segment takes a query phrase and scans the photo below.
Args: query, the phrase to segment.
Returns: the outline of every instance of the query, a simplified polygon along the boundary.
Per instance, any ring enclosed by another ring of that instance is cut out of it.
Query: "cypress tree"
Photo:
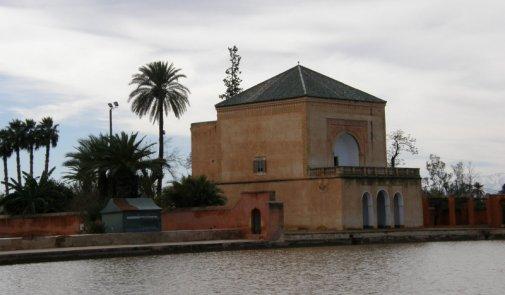
[[[228,47],[230,57],[229,59],[231,64],[229,68],[227,68],[225,72],[227,76],[223,79],[226,89],[225,93],[221,94],[219,97],[225,100],[241,92],[240,84],[242,81],[239,76],[241,72],[239,68],[241,59],[241,57],[238,53],[238,49],[235,45],[232,47]]]

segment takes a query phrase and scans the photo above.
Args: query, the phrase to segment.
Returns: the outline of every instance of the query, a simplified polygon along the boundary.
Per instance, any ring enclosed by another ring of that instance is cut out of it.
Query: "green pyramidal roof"
[[[230,106],[262,102],[275,101],[293,98],[304,97],[309,97],[362,102],[371,102],[386,103],[381,99],[326,76],[302,66],[298,65],[290,69],[250,88],[234,96],[215,105],[216,108]]]

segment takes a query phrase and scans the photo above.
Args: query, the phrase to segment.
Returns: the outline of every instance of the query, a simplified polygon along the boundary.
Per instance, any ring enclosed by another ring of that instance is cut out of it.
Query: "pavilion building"
[[[243,191],[275,191],[275,198],[284,203],[284,223],[287,230],[333,230],[396,227],[421,227],[423,223],[420,174],[418,168],[387,168],[386,139],[385,101],[302,66],[298,65],[216,105],[217,121],[195,123],[191,125],[193,175],[204,175],[218,183],[232,204]]]

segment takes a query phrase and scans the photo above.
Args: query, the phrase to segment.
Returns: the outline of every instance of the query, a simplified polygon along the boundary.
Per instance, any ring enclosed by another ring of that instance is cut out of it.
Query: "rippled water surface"
[[[469,242],[447,242],[383,245],[369,245],[304,248],[206,253],[120,258],[0,266],[0,294],[207,294],[211,293],[232,294],[282,293],[297,294],[479,294],[505,294],[505,241],[473,241]]]

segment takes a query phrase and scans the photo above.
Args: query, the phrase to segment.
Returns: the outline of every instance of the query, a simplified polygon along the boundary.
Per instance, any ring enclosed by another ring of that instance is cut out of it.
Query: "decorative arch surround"
[[[390,204],[388,192],[384,190],[380,190],[377,194],[377,227],[380,228],[386,228],[390,227]]]
[[[367,192],[365,192],[362,197],[361,202],[362,200],[362,209],[363,225],[363,229],[366,229],[373,228],[373,197]]]
[[[333,146],[334,166],[360,166],[360,156],[359,145],[357,141],[354,136],[347,132],[339,134]]]
[[[327,121],[327,133],[328,131],[327,139],[328,141],[327,146],[328,164],[333,166],[334,162],[334,150],[336,141],[344,134],[347,134],[353,137],[356,142],[358,146],[358,156],[359,158],[357,166],[362,166],[366,165],[366,161],[365,157],[368,144],[368,125],[367,121],[355,120],[348,120],[328,118]],[[341,164],[340,166],[346,166]]]
[[[404,225],[404,199],[401,193],[397,192],[394,196],[393,201],[394,222],[394,226],[397,228],[403,227]]]

